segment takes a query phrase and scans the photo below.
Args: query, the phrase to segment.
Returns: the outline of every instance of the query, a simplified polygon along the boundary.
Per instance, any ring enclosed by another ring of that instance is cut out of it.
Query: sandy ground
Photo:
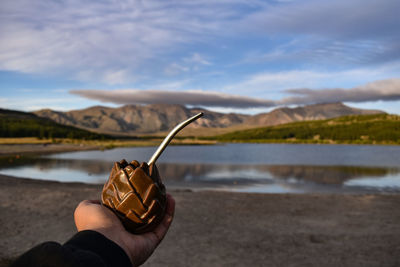
[[[177,203],[176,216],[171,228],[164,241],[144,266],[400,266],[400,195],[340,195],[251,194],[203,191],[195,192],[186,191],[171,191]],[[76,183],[60,183],[21,179],[0,175],[0,265],[4,266],[18,255],[36,244],[49,240],[64,242],[75,233],[73,221],[73,210],[82,199],[98,199],[102,186]]]

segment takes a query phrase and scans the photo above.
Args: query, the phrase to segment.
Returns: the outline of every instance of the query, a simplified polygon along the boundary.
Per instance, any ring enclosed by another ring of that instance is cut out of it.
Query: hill
[[[242,129],[281,124],[290,122],[331,118],[346,115],[383,113],[381,111],[356,109],[346,106],[341,103],[334,103],[332,104],[319,104],[293,108],[279,108],[267,113],[260,114],[252,116],[234,113],[227,114],[210,111],[199,108],[189,108],[179,105],[156,104],[154,105],[128,105],[116,108],[96,106],[80,110],[74,110],[66,112],[60,112],[47,109],[34,112],[38,116],[50,119],[58,123],[77,127],[88,130],[104,133],[120,135],[123,134],[131,135],[140,134],[158,134],[167,131],[183,120],[200,112],[204,112],[205,116],[191,124],[185,129],[185,133],[197,136],[206,135],[214,135],[220,133],[228,132],[238,129]]]
[[[204,112],[205,116],[200,120],[196,121],[189,126],[192,128],[224,128],[242,123],[248,116],[240,114],[226,114],[213,112],[198,108],[189,109],[180,105],[155,104],[146,106],[138,105],[128,105],[117,108],[113,108],[100,106],[96,106],[80,110],[75,110],[67,112],[59,112],[47,109],[34,112],[37,116],[48,118],[59,123],[97,131],[105,133],[121,134],[156,133],[167,131],[182,121],[200,112]]]
[[[292,122],[301,121],[320,120],[333,118],[342,116],[351,115],[357,115],[378,114],[384,112],[377,110],[369,110],[353,108],[345,105],[342,103],[327,103],[323,104],[317,104],[293,108],[289,108],[285,107],[276,109],[268,113],[264,113],[253,116],[246,120],[244,124],[250,125],[267,126],[278,125]]]
[[[333,119],[312,121],[290,123],[281,125],[238,131],[208,138],[224,142],[277,142],[310,143],[348,143],[371,144],[400,144],[400,116],[385,114],[375,114],[373,115],[359,115],[345,116]]]
[[[69,126],[61,125],[49,119],[39,117],[34,114],[23,112],[4,109],[0,109],[0,137],[27,137],[50,138],[64,138],[87,139],[99,139],[109,137],[104,135],[95,133]]]

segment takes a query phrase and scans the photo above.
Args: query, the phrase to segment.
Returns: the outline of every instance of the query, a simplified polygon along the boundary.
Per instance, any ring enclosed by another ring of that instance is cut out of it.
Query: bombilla
[[[182,122],[175,127],[165,138],[148,162],[148,165],[154,164],[161,154],[165,149],[171,141],[176,134],[186,126],[192,122],[203,116],[204,114],[205,113],[201,112],[196,115]]]

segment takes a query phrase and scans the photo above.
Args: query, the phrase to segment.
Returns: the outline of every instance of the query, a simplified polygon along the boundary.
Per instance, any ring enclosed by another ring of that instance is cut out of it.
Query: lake
[[[325,193],[400,193],[400,146],[338,145],[282,144],[226,144],[207,146],[169,146],[158,160],[157,164],[161,176],[167,187],[197,190],[207,189],[243,192],[274,193],[306,193],[310,192]],[[110,150],[61,153],[34,157],[25,157],[0,164],[0,173],[8,175],[17,175],[21,177],[68,182],[74,181],[103,184],[107,178],[114,162],[123,159],[129,160],[148,161],[156,147],[138,147],[136,148],[118,148]]]

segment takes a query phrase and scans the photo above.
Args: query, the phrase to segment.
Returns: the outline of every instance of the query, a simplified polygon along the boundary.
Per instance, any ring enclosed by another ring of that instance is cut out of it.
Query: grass
[[[381,144],[400,145],[400,116],[385,114],[378,114],[376,115],[361,115],[347,116],[326,120],[308,121],[291,123],[275,126],[236,131],[230,133],[202,138],[205,140],[215,140],[221,142],[235,142],[258,143],[300,143],[323,144]]]
[[[2,137],[4,138],[0,138],[0,144],[41,144],[47,144],[52,142],[52,140],[50,139],[40,139],[36,137],[19,137],[21,138],[13,137],[6,138]]]
[[[211,145],[219,142],[244,143],[294,143],[317,144],[377,144],[400,145],[400,116],[385,114],[377,114],[375,115],[361,115],[347,116],[325,120],[308,121],[291,123],[274,126],[243,130],[237,130],[232,132],[216,135],[209,137],[201,137],[185,136],[179,135],[172,141],[171,145]],[[0,138],[0,144],[73,144],[84,146],[98,147],[100,149],[109,149],[120,147],[157,146],[161,143],[164,136],[156,136],[143,136],[132,139],[109,139],[101,138],[89,140],[66,138],[48,138],[22,137]]]

